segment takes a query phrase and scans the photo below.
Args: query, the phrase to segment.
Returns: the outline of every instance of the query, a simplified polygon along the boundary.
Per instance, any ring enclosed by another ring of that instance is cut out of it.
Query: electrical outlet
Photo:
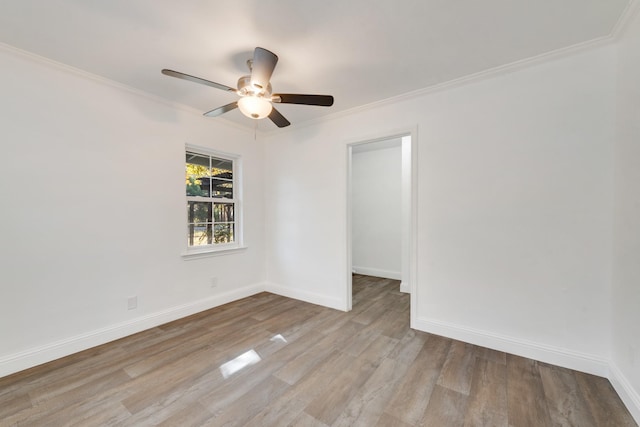
[[[210,281],[210,287],[213,288],[217,288],[218,284],[218,278],[216,277],[212,277]]]
[[[127,306],[129,311],[137,308],[137,296],[130,296],[127,301],[128,305]]]

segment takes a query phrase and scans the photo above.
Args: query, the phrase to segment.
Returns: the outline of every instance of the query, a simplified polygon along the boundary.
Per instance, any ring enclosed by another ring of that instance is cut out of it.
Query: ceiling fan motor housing
[[[238,90],[237,91],[238,95],[243,96],[252,96],[264,98],[271,99],[272,87],[270,83],[268,84],[266,88],[258,88],[251,83],[251,76],[247,75],[239,78],[237,85]]]

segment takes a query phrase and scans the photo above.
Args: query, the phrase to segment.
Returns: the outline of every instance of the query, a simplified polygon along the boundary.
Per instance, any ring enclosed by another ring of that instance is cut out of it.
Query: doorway
[[[411,326],[413,326],[414,306],[416,300],[415,271],[415,197],[416,153],[415,144],[416,140],[415,131],[353,143],[347,146],[348,153],[347,250],[348,257],[347,268],[347,310],[353,309],[353,273],[360,280],[362,275],[378,277],[399,281],[398,290],[410,294],[410,310]]]

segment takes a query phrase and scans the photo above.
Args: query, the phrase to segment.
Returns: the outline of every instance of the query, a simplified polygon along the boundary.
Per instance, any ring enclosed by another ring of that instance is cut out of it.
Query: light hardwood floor
[[[142,426],[151,425],[174,426],[395,426],[636,426],[607,379],[589,375],[409,329],[409,296],[398,292],[398,281],[354,275],[354,310],[345,313],[266,293],[250,297],[1,379],[0,384],[0,425],[53,426]],[[230,361],[241,367],[243,361],[248,365],[225,378],[220,367]]]

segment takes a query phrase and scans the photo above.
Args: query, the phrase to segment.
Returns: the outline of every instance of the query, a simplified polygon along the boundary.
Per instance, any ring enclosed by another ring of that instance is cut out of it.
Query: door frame
[[[415,328],[417,293],[417,192],[417,143],[418,139],[417,126],[412,129],[397,131],[374,137],[361,139],[347,144],[347,203],[346,222],[347,236],[346,291],[346,311],[352,311],[352,274],[353,270],[352,257],[352,186],[353,148],[360,145],[394,139],[401,138],[402,156],[402,190],[403,194],[402,201],[402,271],[401,290],[410,293],[410,327]]]

